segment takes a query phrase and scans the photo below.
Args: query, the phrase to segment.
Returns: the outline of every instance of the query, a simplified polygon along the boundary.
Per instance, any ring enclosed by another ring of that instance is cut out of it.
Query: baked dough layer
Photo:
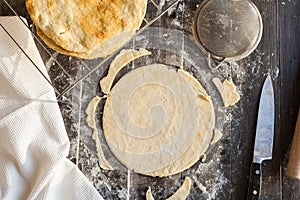
[[[74,56],[85,59],[93,59],[99,57],[104,57],[111,54],[131,39],[135,31],[131,31],[123,32],[103,42],[103,44],[99,44],[98,48],[93,51],[87,52],[79,52],[69,51],[64,49],[56,44],[52,39],[47,36],[40,30],[38,26],[36,26],[37,33],[41,39],[45,42],[46,45],[52,49],[55,50],[60,53],[67,55]]]
[[[38,34],[42,37],[51,48],[55,47],[59,52],[80,57],[87,58],[102,57],[108,55],[128,41],[141,24],[146,11],[147,0],[69,0],[65,1],[57,0],[26,0],[26,6],[31,18],[39,30]]]
[[[192,166],[207,149],[212,138],[212,134],[215,122],[214,112],[212,102],[204,89],[198,81],[188,73],[181,69],[177,71],[170,69],[166,65],[155,64],[136,69],[122,77],[116,84],[108,95],[105,105],[103,115],[103,125],[104,133],[107,143],[114,154],[125,166],[134,171],[146,175],[162,177],[178,173]]]

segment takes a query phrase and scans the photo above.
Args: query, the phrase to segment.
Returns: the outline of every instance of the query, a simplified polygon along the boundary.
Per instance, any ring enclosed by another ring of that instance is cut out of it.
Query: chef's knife
[[[253,161],[251,165],[248,193],[248,200],[254,200],[259,198],[261,189],[261,182],[262,174],[261,165],[264,160],[268,160],[272,159],[272,155],[274,132],[274,115],[275,111],[274,104],[274,92],[270,75],[268,75],[264,83],[262,90],[260,99],[258,115],[255,140],[253,157]]]

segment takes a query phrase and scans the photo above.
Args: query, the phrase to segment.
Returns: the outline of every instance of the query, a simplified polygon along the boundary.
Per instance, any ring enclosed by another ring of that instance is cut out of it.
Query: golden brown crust
[[[49,38],[51,41],[51,48],[55,48],[69,55],[79,54],[83,57],[103,57],[113,52],[110,51],[118,49],[127,39],[117,43],[114,48],[109,47],[105,48],[102,46],[107,44],[111,45],[110,38],[116,38],[123,33],[126,33],[127,37],[132,36],[132,32],[139,28],[145,14],[146,8],[147,0],[69,0],[62,1],[60,0],[26,0],[26,7],[35,25],[38,26],[43,35],[42,39],[48,38],[46,43],[49,43]],[[105,52],[107,48],[109,52]],[[70,54],[69,52],[74,52]]]
[[[60,53],[67,55],[74,56],[81,58],[86,58],[88,57],[88,53],[80,52],[81,53],[77,52],[74,52],[68,51],[59,46],[52,40],[48,37],[37,27],[36,26],[37,34],[40,36],[47,46],[54,50],[55,50]]]

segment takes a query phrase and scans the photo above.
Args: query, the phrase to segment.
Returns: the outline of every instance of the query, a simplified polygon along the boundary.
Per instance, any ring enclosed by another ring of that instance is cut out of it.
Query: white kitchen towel
[[[52,103],[56,100],[54,90],[50,85],[8,35],[1,26],[0,29],[0,199],[14,200],[15,199],[53,199],[57,200],[62,199],[103,199],[93,186],[75,165],[65,157],[69,154],[69,142],[60,111],[57,103]],[[13,37],[16,41],[26,52],[47,78],[48,76],[45,67],[38,51],[34,43],[31,33],[18,17],[0,17],[0,23]]]

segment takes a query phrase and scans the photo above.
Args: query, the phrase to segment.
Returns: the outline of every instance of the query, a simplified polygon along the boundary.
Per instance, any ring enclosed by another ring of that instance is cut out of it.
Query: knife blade
[[[268,75],[264,82],[260,98],[256,130],[256,133],[254,147],[253,159],[250,170],[248,193],[247,200],[254,200],[259,198],[261,190],[261,186],[262,172],[261,165],[264,160],[271,160],[272,158],[273,145],[274,133],[275,110],[274,97],[274,93],[271,76]]]

